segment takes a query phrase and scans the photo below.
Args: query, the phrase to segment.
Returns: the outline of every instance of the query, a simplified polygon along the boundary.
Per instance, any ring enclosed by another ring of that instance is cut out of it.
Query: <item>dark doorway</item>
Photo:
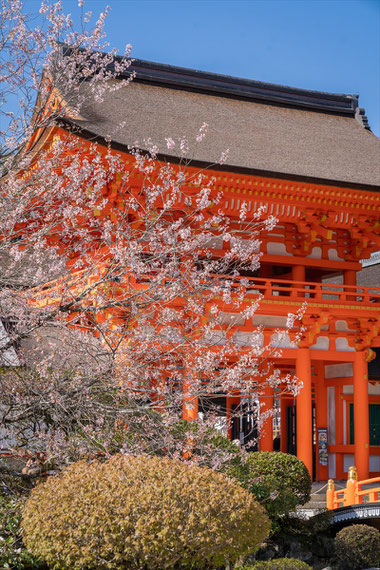
[[[241,445],[245,447],[247,451],[251,452],[258,451],[258,446],[257,439],[258,435],[257,428],[257,414],[256,405],[252,403],[231,404],[231,440],[240,440]]]
[[[286,407],[286,450],[288,454],[297,455],[296,432],[296,405],[291,405]]]
[[[297,433],[296,416],[297,418],[296,409],[296,405],[291,405],[286,408],[286,452],[293,455],[297,455]],[[312,429],[311,438],[313,449],[313,453],[312,476],[313,482],[316,478],[316,455],[315,451],[316,447],[315,428],[315,404],[313,400],[312,405]]]

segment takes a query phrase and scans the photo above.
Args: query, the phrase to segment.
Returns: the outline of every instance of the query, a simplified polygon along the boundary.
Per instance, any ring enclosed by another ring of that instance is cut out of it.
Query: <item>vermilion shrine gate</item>
[[[279,220],[277,226],[263,236],[261,268],[250,277],[253,297],[260,291],[264,296],[255,317],[233,327],[244,339],[259,324],[264,324],[263,343],[276,342],[274,329],[284,327],[288,313],[297,311],[306,300],[308,309],[302,318],[306,331],[299,346],[295,346],[289,338],[282,342],[281,356],[275,357],[275,365],[284,372],[295,371],[304,386],[296,399],[286,394],[280,397],[279,432],[281,451],[297,453],[317,480],[344,479],[350,465],[356,465],[359,479],[380,475],[380,375],[369,376],[380,341],[380,288],[358,285],[362,269],[361,261],[380,249],[379,228],[380,196],[380,143],[370,131],[363,110],[358,107],[357,96],[329,94],[278,86],[136,60],[133,65],[137,78],[127,87],[107,95],[103,103],[84,106],[80,117],[66,118],[62,125],[37,135],[34,145],[42,144],[76,125],[82,138],[113,149],[124,157],[126,170],[132,163],[127,146],[148,136],[160,145],[165,137],[190,136],[204,120],[211,126],[207,143],[193,157],[193,166],[210,165],[219,156],[221,145],[231,148],[226,165],[205,172],[208,177],[216,177],[216,190],[223,193],[222,207],[229,216],[238,218],[242,200],[248,203],[248,216],[262,206]],[[259,450],[273,450],[273,421],[268,419],[259,440]],[[227,418],[240,402],[238,394],[226,394],[224,398]],[[240,437],[244,428],[238,417],[228,432],[232,438]],[[277,394],[266,390],[265,407],[272,407]],[[169,151],[160,159],[175,162],[179,159]],[[234,311],[225,308],[226,324]],[[114,129],[123,117],[127,123],[120,129]],[[108,134],[114,131],[113,141],[106,142]],[[196,405],[187,415],[193,417],[197,412]]]

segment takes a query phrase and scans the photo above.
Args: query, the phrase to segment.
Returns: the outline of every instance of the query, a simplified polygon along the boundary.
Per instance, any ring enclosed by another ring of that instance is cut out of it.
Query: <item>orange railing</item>
[[[278,297],[286,297],[291,299],[304,300],[310,305],[321,302],[341,305],[350,304],[371,305],[375,303],[380,303],[380,288],[374,287],[365,287],[326,283],[308,282],[302,282],[272,278],[240,277],[234,277],[232,281],[232,290],[239,288],[239,284],[243,279],[247,287],[248,295],[263,295],[265,299],[278,299]],[[58,295],[64,289],[70,291],[79,289],[84,286],[83,279],[85,271],[78,271],[73,274],[71,281],[69,280],[62,285],[59,280],[45,285],[43,291],[39,291],[39,296],[47,298],[49,293],[57,291]],[[143,290],[150,287],[152,275],[144,275],[136,279],[131,275],[129,284],[135,288]],[[84,280],[86,287],[100,275],[89,275]],[[232,279],[229,275],[214,276],[222,281]],[[121,288],[122,283],[118,283]]]
[[[274,278],[264,278],[239,276],[232,279],[232,287],[237,288],[242,280],[247,284],[248,293],[255,294],[262,294],[266,298],[283,296],[294,298],[302,298],[312,302],[328,301],[336,303],[356,302],[362,304],[380,303],[380,287],[368,287],[354,286],[339,284],[286,280]],[[137,284],[143,285],[150,283],[150,276],[146,275],[137,280]],[[214,278],[228,281],[232,277],[228,275],[219,275]]]
[[[380,288],[374,287],[365,287],[326,283],[306,282],[302,282],[272,278],[270,279],[241,277],[235,281],[238,286],[239,279],[246,279],[249,283],[248,287],[251,293],[261,293],[266,297],[275,297],[282,296],[303,298],[309,301],[326,301],[342,303],[353,302],[368,304],[380,302]]]
[[[349,468],[347,483],[345,489],[337,490],[335,492],[334,482],[331,478],[328,483],[328,488],[326,494],[326,507],[330,510],[342,507],[367,503],[380,502],[380,477],[359,481],[357,481],[357,475],[355,466]],[[365,486],[371,486],[364,490]]]

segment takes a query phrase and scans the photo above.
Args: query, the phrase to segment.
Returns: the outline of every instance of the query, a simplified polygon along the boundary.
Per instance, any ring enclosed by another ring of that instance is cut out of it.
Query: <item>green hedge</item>
[[[225,469],[229,476],[236,478],[244,488],[248,489],[266,509],[271,519],[287,514],[299,505],[305,504],[310,499],[311,483],[310,474],[302,461],[295,456],[279,452],[257,452],[249,454],[246,462],[241,462],[239,457],[234,458]]]
[[[342,569],[347,569],[358,570],[365,568],[380,566],[380,532],[376,529],[367,525],[357,524],[343,528],[336,536],[335,541],[335,550],[337,559]]]
[[[256,562],[253,566],[245,566],[238,570],[310,570],[310,566],[304,562],[297,559],[291,558],[281,558],[268,561],[260,561]]]
[[[304,562],[293,558],[282,558],[269,561],[264,561],[256,562],[252,569],[255,570],[310,570],[310,566]]]

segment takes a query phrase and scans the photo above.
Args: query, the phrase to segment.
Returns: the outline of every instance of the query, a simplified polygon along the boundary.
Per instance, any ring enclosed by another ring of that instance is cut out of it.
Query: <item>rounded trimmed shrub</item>
[[[286,514],[295,509],[297,505],[306,504],[310,498],[311,486],[311,480],[309,472],[303,462],[295,456],[279,452],[253,452],[248,455],[246,463],[241,463],[238,459],[231,462],[226,471],[228,475],[237,479],[241,485],[254,494],[257,499],[266,509],[269,516],[273,518]]]
[[[177,565],[202,568],[208,565],[219,566],[227,560],[233,562],[240,556],[255,551],[269,532],[270,523],[264,511],[251,494],[234,481],[209,469],[166,458],[143,456],[136,457],[117,455],[105,462],[79,462],[68,468],[58,477],[53,477],[33,490],[23,512],[23,526],[24,540],[28,549],[55,569],[98,569],[147,568],[152,569],[172,568]]]
[[[253,570],[310,570],[310,566],[304,562],[297,559],[291,558],[281,558],[268,561],[264,561],[256,562],[252,569]]]
[[[380,565],[380,532],[376,529],[370,526],[362,524],[356,524],[344,528],[337,533],[335,540],[335,551],[338,562],[343,569],[359,569],[371,567],[375,567]]]

